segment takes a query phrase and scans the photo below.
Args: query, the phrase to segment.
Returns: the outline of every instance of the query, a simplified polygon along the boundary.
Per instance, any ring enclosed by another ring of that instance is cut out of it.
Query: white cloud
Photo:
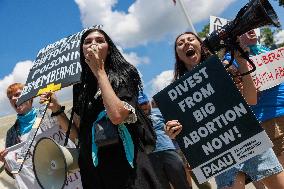
[[[28,60],[26,61],[22,61],[17,63],[14,68],[11,74],[10,74],[6,76],[2,79],[0,81],[0,116],[3,115],[7,115],[11,113],[13,113],[13,109],[11,108],[8,100],[6,94],[6,90],[9,85],[16,82],[23,83],[25,83],[26,80],[30,69],[32,66],[32,61]]]
[[[149,58],[147,57],[139,57],[136,53],[132,52],[128,53],[130,54],[123,53],[123,55],[127,61],[135,66],[138,66],[140,64],[148,64],[149,62]]]
[[[132,52],[128,53],[124,52],[124,50],[119,46],[117,46],[117,47],[125,59],[130,63],[137,67],[140,64],[148,64],[150,61],[148,57],[141,57],[136,54],[138,53]]]
[[[284,30],[281,30],[281,31],[274,35],[275,43],[278,45],[284,43]]]
[[[6,76],[2,79],[0,81],[0,116],[8,115],[16,112],[11,108],[8,100],[6,94],[6,90],[9,85],[16,82],[22,83],[26,82],[29,71],[32,66],[32,61],[27,60],[29,61],[22,61],[17,63],[14,68],[11,74],[10,74]],[[56,96],[58,97],[60,103],[68,100],[72,100],[72,87],[66,87],[68,88],[64,88],[61,90],[56,92]],[[33,102],[37,106],[38,99]]]
[[[152,96],[163,89],[170,84],[173,80],[173,70],[166,70],[168,71],[164,71],[158,75],[150,82],[151,88],[151,96]]]
[[[170,34],[184,31],[189,27],[179,5],[174,6],[172,0],[137,0],[129,7],[127,12],[125,12],[114,10],[117,0],[75,0],[79,7],[81,14],[81,19],[84,26],[85,27],[91,26],[96,24],[100,24],[104,25],[104,30],[117,42],[123,47],[131,47],[148,43],[146,42],[159,40]],[[210,0],[212,1],[204,0],[184,0],[187,9],[193,23],[196,23],[203,20],[209,20],[209,15],[218,15],[235,0]]]
[[[72,100],[72,95],[73,97],[72,93],[73,94],[72,90],[72,86],[71,86],[64,88],[59,91],[56,92],[56,95],[58,99],[59,103],[61,103],[65,101]]]

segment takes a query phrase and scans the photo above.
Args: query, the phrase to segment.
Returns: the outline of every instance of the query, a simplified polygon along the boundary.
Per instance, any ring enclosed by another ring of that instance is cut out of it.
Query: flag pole
[[[183,2],[183,0],[178,0],[178,1],[180,4],[182,8],[182,10],[185,16],[187,21],[193,32],[194,33],[197,35],[197,33],[194,27],[194,25],[193,25],[189,15],[188,14],[186,10],[185,6]]]

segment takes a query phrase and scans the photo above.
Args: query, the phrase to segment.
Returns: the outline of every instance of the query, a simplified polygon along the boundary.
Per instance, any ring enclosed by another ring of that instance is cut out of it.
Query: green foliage
[[[279,47],[277,48],[284,47],[284,43],[279,44],[276,46]]]
[[[201,32],[198,32],[198,36],[201,38],[205,38],[209,33],[209,24],[208,24],[204,26]]]
[[[265,27],[261,29],[261,43],[266,46],[270,48],[271,48],[275,47],[274,36],[273,38],[274,31],[272,31],[269,27]]]
[[[284,8],[284,0],[279,0],[279,6],[283,6]],[[274,0],[276,1],[278,0]]]

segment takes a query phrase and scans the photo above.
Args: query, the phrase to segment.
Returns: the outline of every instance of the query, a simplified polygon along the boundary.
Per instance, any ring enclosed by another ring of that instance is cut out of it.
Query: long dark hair
[[[104,64],[107,75],[113,89],[116,94],[120,88],[123,87],[131,94],[138,96],[138,92],[142,89],[142,83],[139,75],[137,69],[133,65],[126,61],[115,45],[111,39],[103,30],[99,29],[89,29],[82,35],[80,43],[80,60],[82,68],[81,83],[74,86],[73,95],[74,105],[78,104],[77,105],[82,108],[86,103],[86,96],[93,95],[97,90],[97,80],[89,67],[85,61],[85,57],[83,51],[83,44],[86,37],[92,32],[96,31],[104,35],[105,39],[108,44],[108,51],[105,63]]]
[[[185,34],[189,34],[194,35],[199,42],[200,42],[201,46],[201,58],[200,62],[201,62],[207,59],[211,54],[207,48],[203,45],[203,42],[195,33],[191,32],[186,32],[182,33],[176,37],[174,49],[175,55],[175,60],[176,60],[174,68],[174,80],[176,80],[178,79],[187,72],[191,70],[187,70],[186,66],[185,68],[185,63],[179,58],[177,53],[176,50],[177,45],[177,41],[179,37]]]

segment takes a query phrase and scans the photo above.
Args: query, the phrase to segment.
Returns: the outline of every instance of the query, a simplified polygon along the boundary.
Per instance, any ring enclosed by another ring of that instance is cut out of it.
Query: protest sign
[[[250,58],[254,63],[256,66],[256,71],[252,73],[252,74],[256,87],[261,91],[271,88],[283,82],[284,82],[284,47],[282,47],[266,53],[263,53],[256,56],[250,57]]]
[[[54,43],[47,46],[39,51],[30,71],[24,88],[21,94],[21,96],[18,100],[17,104],[20,104],[42,93],[44,88],[47,88],[48,92],[50,88],[55,91],[72,84],[80,81],[81,70],[79,49],[80,39],[83,32],[78,32],[78,33],[62,39]]]
[[[182,132],[178,135],[177,140],[199,182],[204,182],[210,178],[215,176],[230,168],[236,164],[243,162],[252,157],[263,152],[272,146],[272,144],[267,135],[260,126],[252,112],[223,66],[217,56],[211,56],[208,60],[199,64],[192,70],[157,94],[153,97],[161,111],[166,121],[173,120],[179,120],[183,126]]]
[[[229,22],[230,21],[224,18],[214,16],[210,16],[210,22],[209,29],[209,33],[212,33],[213,31],[221,29],[221,28]]]
[[[33,169],[32,160],[34,146],[39,139],[43,137],[48,137],[53,139],[59,144],[63,146],[65,139],[65,134],[59,127],[56,122],[47,115],[46,115],[39,131],[40,134],[37,135],[30,149],[29,150],[28,155],[25,161],[21,170],[18,174],[14,174],[16,182],[20,189],[42,189],[37,182]],[[23,151],[25,151],[26,145],[27,142],[23,142],[9,148],[8,149],[8,153],[5,158],[8,166],[10,170],[18,169],[21,164],[22,160]],[[64,189],[81,189],[82,187],[80,175],[80,169],[72,171],[74,172],[68,174]],[[70,139],[66,147],[75,148],[74,144]]]
[[[60,40],[41,49],[38,53],[30,71],[27,80],[20,97],[17,102],[17,105],[21,104],[26,101],[41,94],[45,92],[51,91],[55,91],[59,90],[64,87],[80,82],[80,78],[82,69],[80,63],[80,48],[79,50],[81,36],[88,30],[91,28],[99,28],[103,25],[96,25],[89,28],[84,29],[77,33],[64,38]]]
[[[218,30],[219,30],[225,25],[229,22],[230,22],[230,20],[223,18],[214,16],[210,16],[209,32],[210,35],[213,31]],[[260,29],[258,28],[253,30],[255,31],[255,32],[259,42],[260,40]]]

